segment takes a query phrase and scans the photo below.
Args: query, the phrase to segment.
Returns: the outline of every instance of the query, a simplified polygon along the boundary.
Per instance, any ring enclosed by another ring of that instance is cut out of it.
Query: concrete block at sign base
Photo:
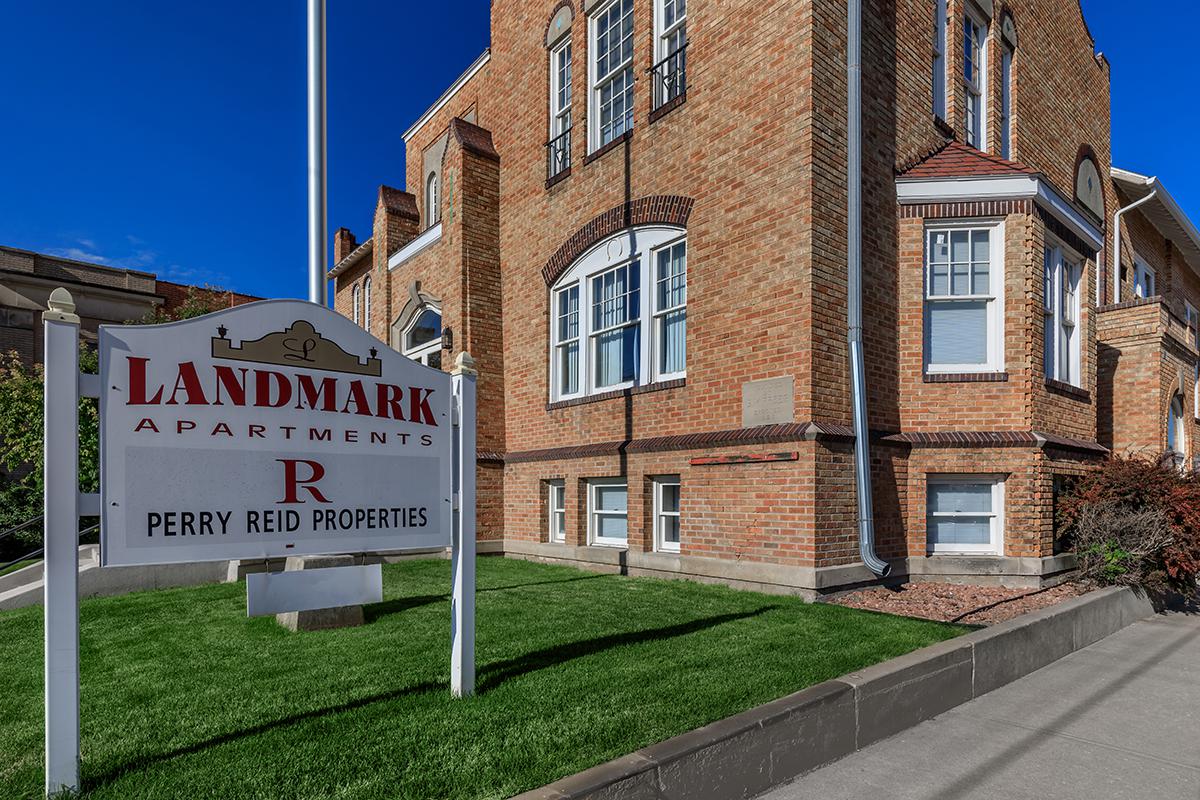
[[[309,631],[360,626],[364,624],[364,613],[361,605],[280,613],[275,616],[279,624],[291,631]],[[290,556],[286,558],[285,571],[355,566],[355,558],[351,555],[334,555],[332,556]]]

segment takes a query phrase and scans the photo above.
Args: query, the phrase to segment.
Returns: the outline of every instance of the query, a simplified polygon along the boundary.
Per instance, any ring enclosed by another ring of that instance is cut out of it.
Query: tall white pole
[[[325,0],[308,0],[308,163],[309,301],[323,305],[327,304],[327,208],[326,121],[326,69]]]
[[[453,483],[455,503],[453,514],[452,549],[452,617],[451,690],[454,697],[472,696],[475,691],[475,596],[476,582],[475,569],[476,547],[476,372],[472,357],[464,352],[459,354],[452,372],[452,389],[457,410],[453,436],[454,452]]]
[[[79,636],[78,611],[78,407],[80,375],[78,361],[79,321],[71,295],[60,287],[50,294],[49,310],[44,313],[44,595],[45,789],[47,797],[79,789]]]

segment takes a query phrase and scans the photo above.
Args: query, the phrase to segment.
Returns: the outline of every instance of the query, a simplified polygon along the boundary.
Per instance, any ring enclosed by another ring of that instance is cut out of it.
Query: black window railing
[[[560,134],[551,139],[546,143],[547,151],[547,180],[552,179],[565,171],[570,165],[571,137],[571,128],[567,128]]]
[[[653,66],[649,71],[652,76],[654,95],[654,111],[679,97],[685,95],[687,86],[686,71],[687,67],[686,60],[687,43],[684,44]]]

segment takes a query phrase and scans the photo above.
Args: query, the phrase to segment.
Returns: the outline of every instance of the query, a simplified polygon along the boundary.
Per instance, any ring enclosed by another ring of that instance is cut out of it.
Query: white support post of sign
[[[453,428],[453,457],[452,609],[451,691],[455,697],[473,696],[475,689],[475,592],[476,522],[475,518],[476,462],[476,372],[472,357],[464,352],[459,354],[451,374],[454,407]]]
[[[50,294],[48,311],[44,312],[44,594],[45,790],[48,797],[79,790],[79,635],[78,612],[78,405],[80,377],[78,359],[79,321],[71,295],[60,287]]]

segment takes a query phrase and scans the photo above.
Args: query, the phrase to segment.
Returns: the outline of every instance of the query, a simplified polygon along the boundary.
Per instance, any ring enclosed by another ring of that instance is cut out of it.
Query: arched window
[[[1167,450],[1181,457],[1185,452],[1185,440],[1183,418],[1183,398],[1181,394],[1176,393],[1172,398],[1169,409],[1168,418],[1167,441]]]
[[[932,69],[933,112],[936,117],[945,120],[947,116],[947,79],[946,56],[948,47],[947,36],[947,0],[934,0],[934,27]]]
[[[425,192],[425,206],[427,223],[427,227],[431,227],[440,221],[439,186],[438,174],[434,172],[427,177]]]
[[[400,348],[403,355],[431,367],[441,368],[442,317],[439,309],[427,305],[416,313],[401,334]]]
[[[356,325],[360,325],[361,323],[360,287],[357,283],[352,288],[353,320]]]
[[[576,260],[550,289],[552,334],[550,338],[551,400],[561,400],[685,377],[686,356],[686,238],[683,230],[662,225],[630,229],[599,242]]]
[[[367,331],[371,331],[371,279],[369,275],[364,282],[363,296],[364,300],[364,327]]]

